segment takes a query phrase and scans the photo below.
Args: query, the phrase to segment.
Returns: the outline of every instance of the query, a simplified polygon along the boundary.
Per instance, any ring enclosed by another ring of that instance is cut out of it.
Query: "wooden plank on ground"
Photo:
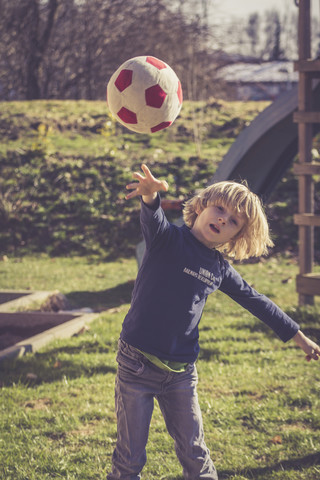
[[[3,350],[0,353],[0,362],[5,359],[13,359],[25,355],[26,353],[35,352],[54,340],[59,339],[68,338],[78,333],[88,324],[97,318],[98,314],[96,313],[92,313],[88,314],[85,314],[43,332],[39,334],[17,343],[13,346]]]

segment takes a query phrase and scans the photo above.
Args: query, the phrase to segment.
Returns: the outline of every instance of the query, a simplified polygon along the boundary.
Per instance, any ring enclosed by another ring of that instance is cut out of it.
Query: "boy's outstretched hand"
[[[307,337],[299,330],[295,336],[293,338],[298,346],[306,353],[306,359],[307,361],[311,361],[312,359],[317,360],[319,359],[320,353],[320,348],[317,344]]]
[[[127,200],[137,196],[141,196],[145,204],[151,205],[157,197],[157,192],[162,191],[160,190],[167,191],[168,189],[168,183],[164,180],[159,180],[154,177],[148,167],[142,163],[141,168],[144,174],[144,175],[138,172],[134,172],[132,177],[139,182],[134,182],[126,185],[126,189],[133,190],[125,197]]]

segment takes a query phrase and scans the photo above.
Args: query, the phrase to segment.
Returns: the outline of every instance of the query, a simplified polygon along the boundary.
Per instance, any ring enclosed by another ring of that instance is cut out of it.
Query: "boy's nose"
[[[225,224],[226,222],[224,216],[219,216],[219,218],[218,219],[220,223]]]

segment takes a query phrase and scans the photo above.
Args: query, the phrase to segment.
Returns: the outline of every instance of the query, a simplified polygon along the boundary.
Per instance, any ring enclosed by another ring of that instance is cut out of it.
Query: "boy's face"
[[[198,215],[192,228],[191,232],[195,237],[209,248],[213,248],[219,245],[227,243],[229,241],[237,235],[245,224],[245,216],[231,210],[231,208],[220,205],[212,205],[206,207],[204,210],[195,212]]]

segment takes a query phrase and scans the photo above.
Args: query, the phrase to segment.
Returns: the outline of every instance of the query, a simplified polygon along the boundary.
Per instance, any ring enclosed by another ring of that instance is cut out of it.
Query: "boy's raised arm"
[[[125,186],[127,190],[133,190],[125,197],[127,200],[137,196],[141,196],[144,203],[150,206],[154,204],[156,198],[159,191],[168,191],[169,188],[168,183],[164,180],[159,180],[153,176],[151,172],[148,167],[144,164],[142,164],[141,168],[144,174],[143,176],[140,172],[134,172],[132,176],[138,182],[133,182]]]

